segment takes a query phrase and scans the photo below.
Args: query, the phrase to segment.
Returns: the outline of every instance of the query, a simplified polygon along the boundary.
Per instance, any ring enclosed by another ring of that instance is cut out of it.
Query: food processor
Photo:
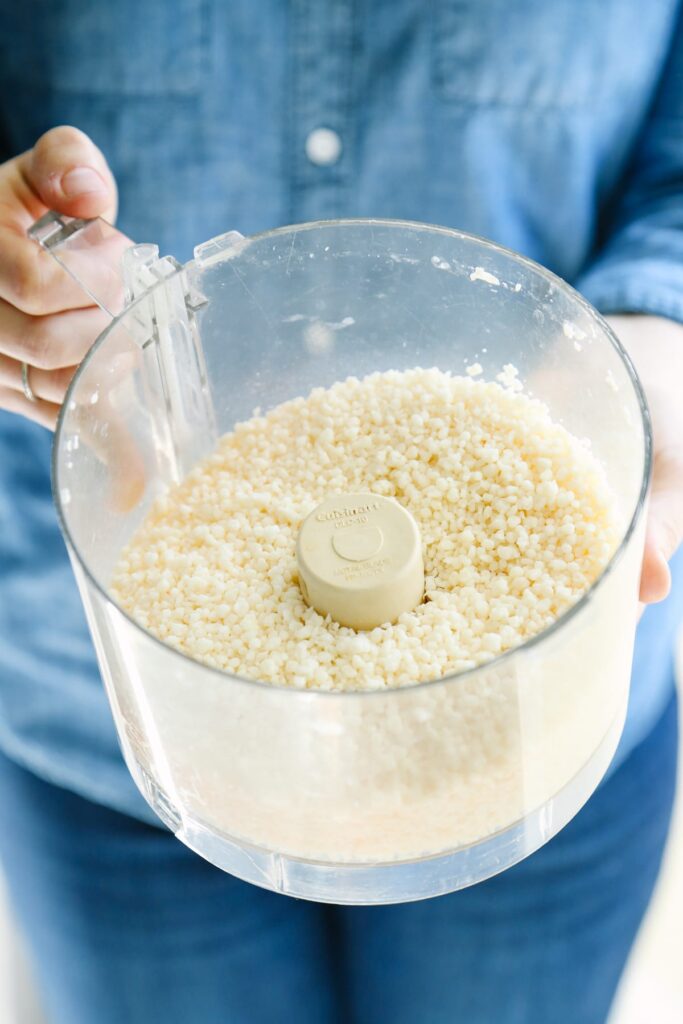
[[[148,245],[135,245],[102,220],[81,221],[49,212],[29,231],[112,317],[71,381],[57,426],[53,466],[54,496],[128,769],[153,810],[182,842],[218,867],[254,884],[293,896],[334,903],[375,904],[421,899],[469,886],[520,861],[556,834],[586,802],[609,766],[622,730],[628,696],[651,455],[650,427],[643,394],[630,361],[608,326],[584,299],[548,270],[489,241],[446,228],[398,221],[352,220],[304,224],[246,237],[232,231],[198,246],[185,266]],[[418,685],[374,691],[326,692],[260,682],[213,669],[164,644],[125,614],[110,594],[110,578],[118,558],[154,502],[213,450],[219,437],[252,414],[352,375],[434,366],[459,375],[476,360],[488,380],[512,363],[526,393],[546,403],[554,419],[587,444],[602,466],[616,503],[621,541],[600,577],[578,601],[541,634],[477,667]]]

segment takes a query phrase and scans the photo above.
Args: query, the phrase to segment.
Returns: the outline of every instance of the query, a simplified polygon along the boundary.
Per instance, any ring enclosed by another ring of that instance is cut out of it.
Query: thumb
[[[656,461],[652,493],[650,498],[644,558],[641,579],[641,600],[650,603],[664,599],[670,590],[671,578],[668,562],[678,547],[683,537],[683,464],[679,458],[668,461],[662,459],[663,465],[658,466]]]
[[[76,128],[68,126],[60,126],[52,129],[40,137],[32,150],[25,155],[24,173],[29,185],[46,207],[71,216],[87,218],[101,216],[111,222],[115,220],[117,204],[117,191],[114,179],[103,155],[87,135]]]

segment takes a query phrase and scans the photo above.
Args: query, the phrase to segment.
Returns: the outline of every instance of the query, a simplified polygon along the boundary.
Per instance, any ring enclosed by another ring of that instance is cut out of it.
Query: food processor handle
[[[119,320],[119,328],[141,351],[141,372],[146,384],[145,409],[154,422],[157,436],[165,439],[170,479],[182,480],[191,467],[211,449],[217,437],[216,422],[196,314],[208,301],[190,281],[182,265],[171,256],[160,257],[158,246],[151,244],[133,244],[129,238],[100,217],[83,221],[50,210],[30,227],[28,234],[64,268],[85,293],[114,320],[135,300],[135,309]],[[218,239],[200,248],[209,262]]]
[[[49,211],[28,229],[27,235],[34,240],[61,265],[92,300],[113,318],[149,286],[155,284],[159,277],[149,270],[159,259],[159,248],[153,244],[136,245],[126,236],[102,218],[80,219],[67,216],[54,211]],[[178,268],[174,260],[172,269]]]

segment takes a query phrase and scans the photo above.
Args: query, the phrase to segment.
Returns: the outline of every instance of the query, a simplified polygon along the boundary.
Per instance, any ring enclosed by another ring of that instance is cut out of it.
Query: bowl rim
[[[78,367],[68,386],[57,420],[52,448],[52,492],[59,524],[67,546],[89,585],[137,631],[164,651],[189,663],[192,671],[202,670],[223,680],[310,699],[384,698],[388,695],[405,694],[419,688],[440,686],[491,670],[534,648],[553,636],[586,608],[618,565],[645,510],[653,467],[653,449],[651,416],[643,388],[630,356],[607,321],[584,296],[563,279],[532,259],[482,236],[456,229],[424,222],[389,218],[340,218],[303,222],[279,227],[243,237],[247,245],[277,236],[324,228],[371,227],[375,225],[417,230],[478,243],[483,248],[512,259],[566,294],[597,323],[624,366],[638,402],[643,433],[643,473],[637,500],[619,543],[600,574],[578,600],[543,630],[517,646],[476,665],[429,680],[380,689],[326,690],[296,687],[286,683],[258,680],[213,667],[168,644],[137,622],[111,595],[90,570],[70,531],[60,494],[58,458],[67,415],[73,394],[92,359],[119,324],[139,303],[146,301],[149,295],[194,264],[196,260],[189,260],[168,277],[160,281],[124,308],[99,335]]]

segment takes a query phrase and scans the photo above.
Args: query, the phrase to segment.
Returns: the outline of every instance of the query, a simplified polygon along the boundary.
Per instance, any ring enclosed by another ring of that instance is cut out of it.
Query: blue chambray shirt
[[[0,160],[29,148],[41,133],[59,123],[73,123],[89,134],[106,154],[120,187],[120,225],[126,234],[187,260],[195,243],[232,228],[248,234],[275,226],[318,218],[370,216],[422,220],[462,228],[520,250],[573,283],[603,312],[648,312],[683,321],[683,39],[678,0],[618,0],[310,0],[91,0],[0,0]],[[0,749],[40,775],[93,799],[154,821],[123,766],[78,597],[50,499],[49,466],[51,435],[22,419],[0,412]],[[673,636],[683,608],[683,588],[679,574],[670,600],[645,612],[638,634],[630,711],[620,758],[648,731],[671,693]],[[325,158],[311,133],[323,127],[336,133],[342,150]]]

